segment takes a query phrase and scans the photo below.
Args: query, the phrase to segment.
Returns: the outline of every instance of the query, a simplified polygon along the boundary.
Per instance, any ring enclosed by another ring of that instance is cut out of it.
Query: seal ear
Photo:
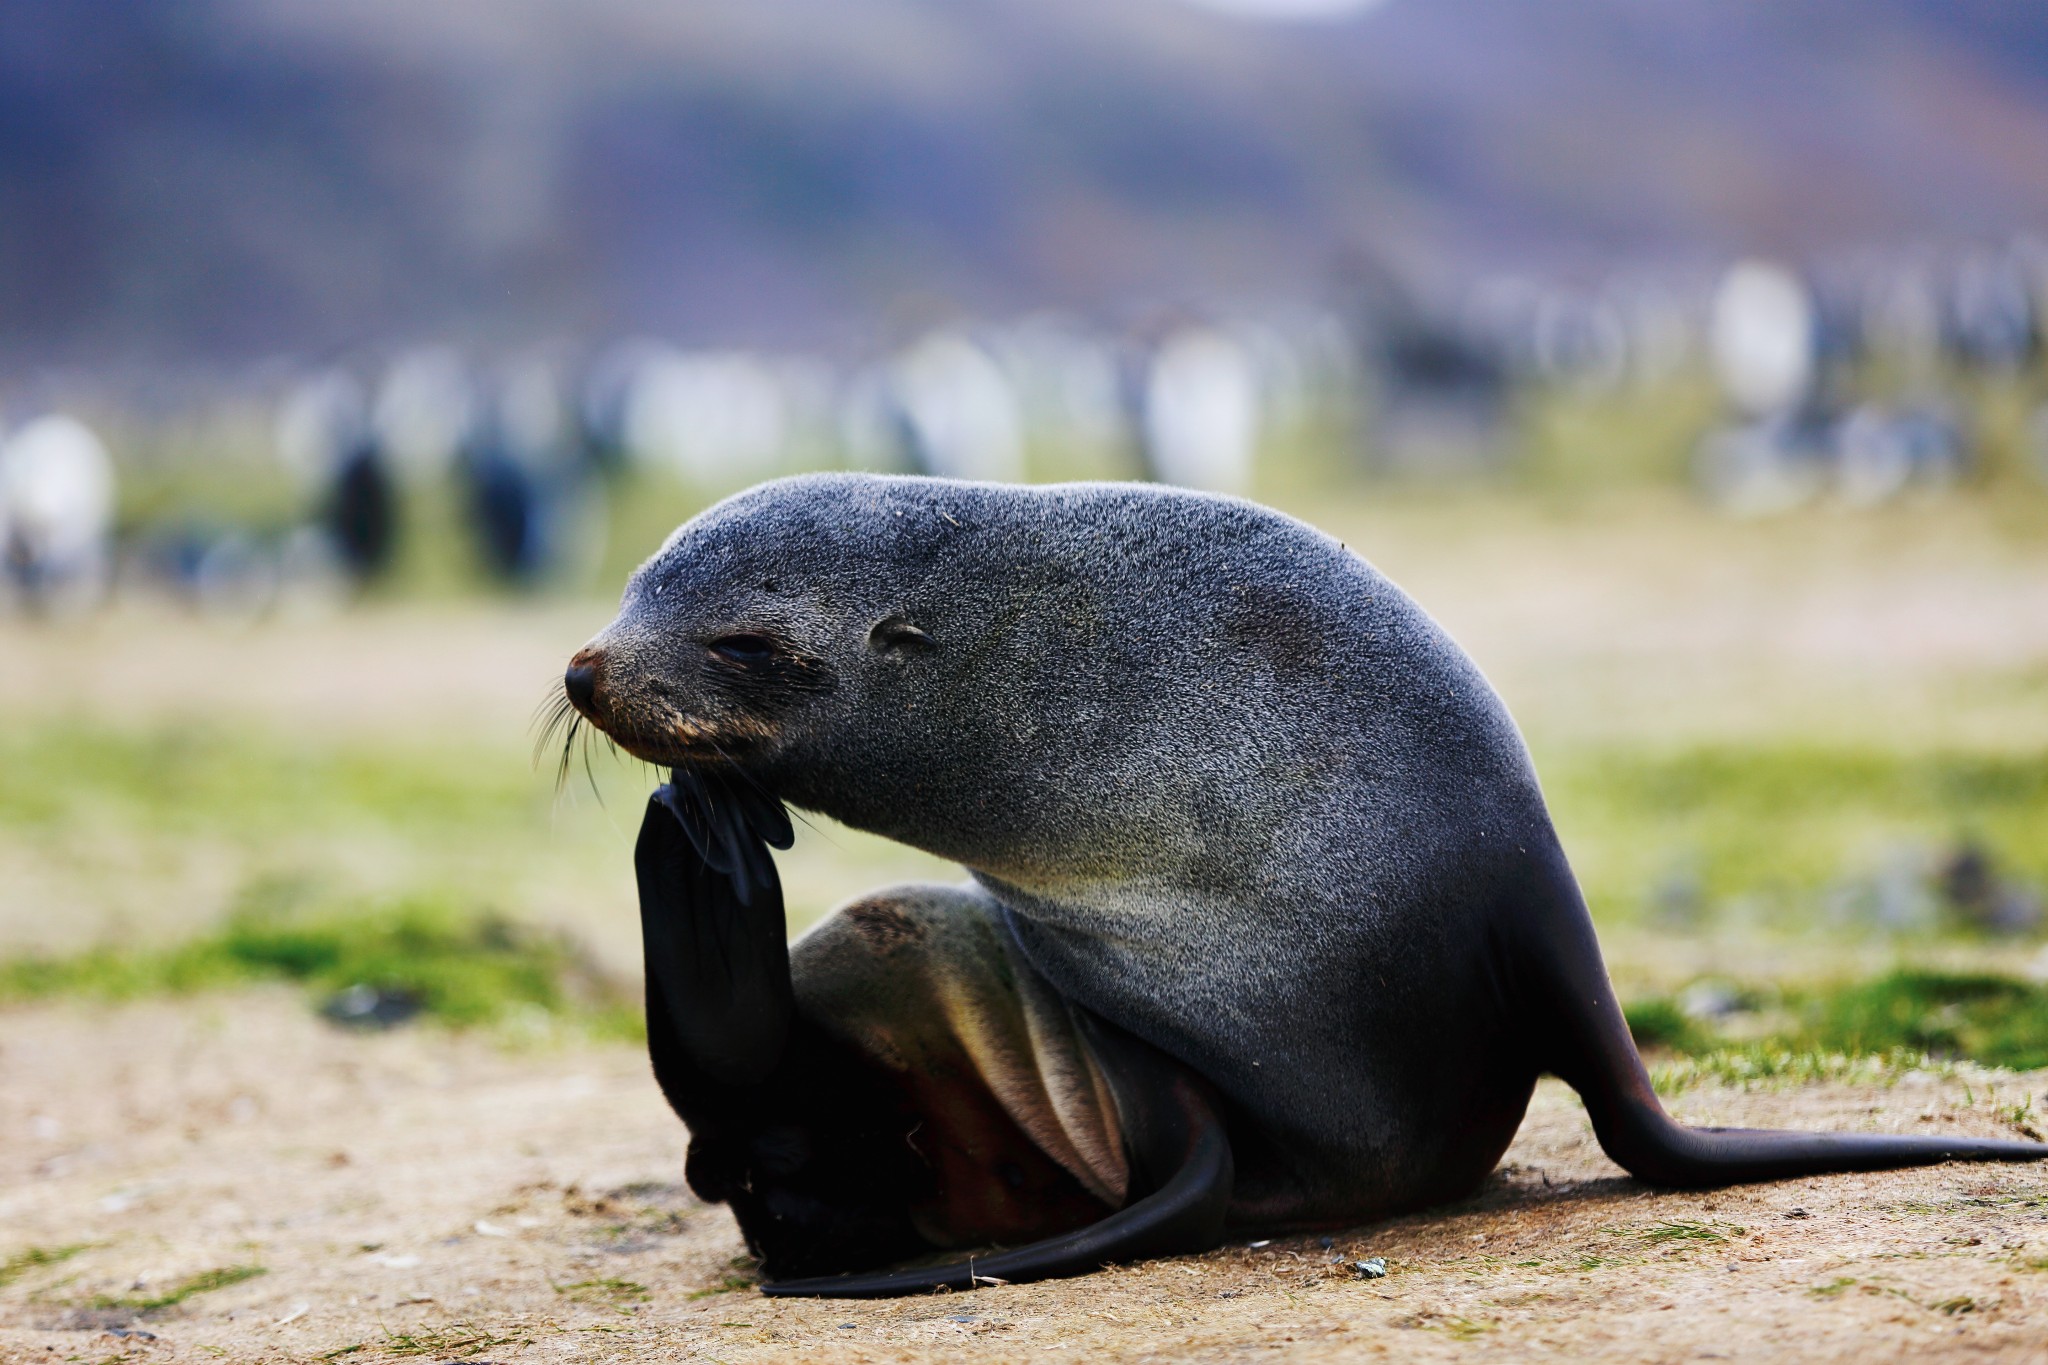
[[[868,638],[872,647],[884,653],[926,653],[936,650],[937,642],[926,632],[902,614],[887,616],[872,627]]]

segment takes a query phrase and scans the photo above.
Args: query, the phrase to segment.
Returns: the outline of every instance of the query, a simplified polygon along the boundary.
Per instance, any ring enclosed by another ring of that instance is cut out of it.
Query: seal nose
[[[598,678],[599,656],[591,651],[582,651],[572,658],[564,674],[564,690],[571,704],[585,716],[594,719]]]

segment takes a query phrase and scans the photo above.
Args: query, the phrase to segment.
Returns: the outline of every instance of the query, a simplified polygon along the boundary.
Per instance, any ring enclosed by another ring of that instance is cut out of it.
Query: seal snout
[[[597,714],[598,694],[603,657],[602,651],[586,648],[574,655],[565,671],[563,684],[565,695],[578,712],[594,723],[600,721]]]

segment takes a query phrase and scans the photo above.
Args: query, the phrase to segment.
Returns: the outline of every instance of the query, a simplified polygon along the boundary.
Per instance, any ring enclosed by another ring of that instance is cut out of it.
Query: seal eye
[[[766,636],[749,633],[737,633],[718,637],[709,646],[712,653],[729,662],[745,666],[761,665],[770,661],[776,654],[775,643]]]
[[[885,652],[920,653],[929,652],[937,648],[937,644],[928,633],[902,616],[891,616],[877,623],[870,631],[869,639],[872,646]]]

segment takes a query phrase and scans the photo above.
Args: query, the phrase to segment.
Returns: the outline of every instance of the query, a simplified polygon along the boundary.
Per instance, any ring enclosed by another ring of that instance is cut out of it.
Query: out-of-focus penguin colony
[[[1375,269],[1354,267],[1337,303],[1163,316],[1112,329],[1057,315],[941,327],[869,356],[683,350],[651,338],[483,357],[436,345],[363,353],[317,367],[277,363],[194,379],[45,376],[6,391],[0,413],[0,603],[48,617],[85,612],[117,595],[168,597],[209,613],[240,617],[335,605],[390,575],[423,501],[436,499],[476,578],[522,591],[585,584],[601,564],[617,486],[636,477],[668,480],[700,501],[776,474],[819,468],[896,469],[971,479],[1142,478],[1255,495],[1274,449],[1294,449],[1328,481],[1513,475],[1520,446],[1517,414],[1533,394],[1620,395],[1710,373],[1720,391],[1719,416],[1697,432],[1685,465],[1697,494],[1734,515],[1776,514],[1822,498],[1864,507],[1966,483],[1981,471],[1973,408],[1988,383],[2019,394],[2031,413],[2022,463],[2048,484],[2048,374],[2043,374],[2048,246],[2023,242],[1974,254],[1805,269],[1745,259],[1711,279],[1618,278],[1593,291],[1503,277],[1453,291],[1420,290]],[[151,492],[203,474],[217,441],[264,447],[265,475],[229,461],[222,478],[286,490],[268,498],[215,497],[194,508]]]

